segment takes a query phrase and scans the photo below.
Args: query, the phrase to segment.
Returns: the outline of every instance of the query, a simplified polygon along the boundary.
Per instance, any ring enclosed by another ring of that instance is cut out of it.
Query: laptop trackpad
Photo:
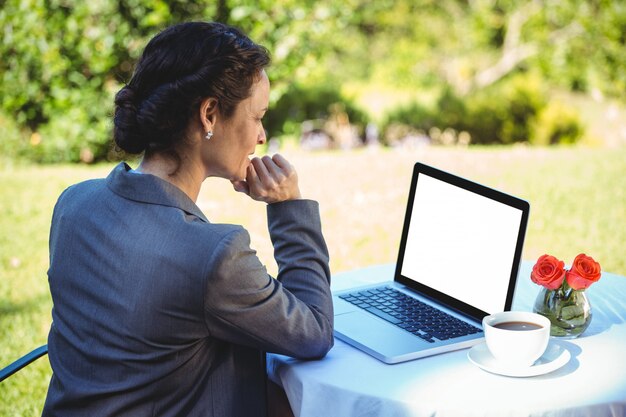
[[[339,338],[350,343],[355,342],[361,348],[367,350],[371,349],[387,357],[395,356],[412,352],[430,346],[430,343],[426,342],[411,334],[383,320],[362,311],[356,311],[339,315],[334,317],[335,325],[335,331]]]

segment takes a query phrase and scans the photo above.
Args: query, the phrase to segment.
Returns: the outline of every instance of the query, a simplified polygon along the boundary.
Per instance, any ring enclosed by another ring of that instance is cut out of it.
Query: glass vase
[[[569,339],[577,337],[585,331],[591,322],[592,316],[591,306],[584,290],[575,290],[564,283],[564,287],[555,290],[551,290],[544,287],[539,293],[536,299],[533,311],[546,317],[551,321],[551,336],[559,337]]]

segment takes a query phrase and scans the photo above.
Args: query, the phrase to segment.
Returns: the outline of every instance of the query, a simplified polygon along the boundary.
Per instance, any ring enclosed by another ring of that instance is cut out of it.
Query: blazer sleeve
[[[317,202],[306,200],[297,200],[268,205],[268,225],[275,252],[275,257],[279,267],[278,279],[271,278],[250,246],[250,237],[243,227],[232,231],[222,238],[209,263],[210,269],[205,295],[205,320],[211,336],[230,342],[303,359],[323,357],[333,345],[333,315],[328,252],[322,233]]]

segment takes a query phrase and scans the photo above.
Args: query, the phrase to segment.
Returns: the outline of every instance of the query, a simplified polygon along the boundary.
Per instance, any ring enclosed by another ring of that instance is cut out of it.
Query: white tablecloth
[[[506,377],[485,372],[468,361],[466,349],[394,365],[387,365],[336,339],[334,347],[322,361],[302,361],[279,355],[268,355],[268,371],[271,379],[284,387],[296,417],[336,417],[466,416],[626,416],[626,278],[605,272],[600,281],[586,291],[592,306],[593,318],[590,326],[580,338],[560,342],[573,354],[570,362],[557,371],[544,375],[526,378]],[[336,275],[333,279],[333,290],[392,279],[394,265],[384,265]],[[523,261],[512,309],[530,311],[540,288],[529,280],[531,263]]]

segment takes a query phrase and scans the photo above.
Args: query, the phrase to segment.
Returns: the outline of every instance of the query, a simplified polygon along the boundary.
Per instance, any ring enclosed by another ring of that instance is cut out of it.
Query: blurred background
[[[304,196],[319,200],[334,273],[376,264],[395,262],[412,167],[419,160],[529,200],[531,212],[523,258],[531,261],[547,252],[569,263],[582,251],[599,261],[604,270],[626,276],[626,2],[605,0],[520,1],[510,0],[233,0],[205,1],[91,0],[0,0],[0,367],[46,341],[52,306],[47,286],[48,234],[52,210],[59,193],[70,184],[89,178],[106,176],[116,162],[123,159],[136,166],[137,160],[116,150],[110,141],[114,94],[130,79],[136,60],[148,40],[167,25],[190,20],[217,20],[237,26],[271,51],[273,62],[267,71],[272,83],[271,106],[264,122],[270,141],[259,153],[280,151],[297,166]],[[243,224],[251,233],[253,244],[271,274],[276,272],[263,206],[233,192],[229,182],[208,179],[197,203],[211,221]],[[39,415],[51,372],[46,359],[0,384],[0,416]]]
[[[23,156],[35,162],[98,162],[117,158],[109,143],[113,96],[131,76],[135,62],[149,38],[170,24],[187,20],[218,20],[238,26],[273,53],[271,110],[264,125],[277,146],[291,140],[310,147],[350,148],[377,142],[389,147],[407,144],[502,144],[525,143],[540,145],[581,143],[616,146],[626,142],[623,102],[626,89],[626,5],[621,1],[402,0],[280,1],[225,0],[213,1],[96,0],[85,2],[66,0],[3,0],[0,15],[2,30],[0,73],[0,126],[3,138],[0,150],[4,156]],[[588,125],[591,119],[602,120],[598,125]]]

